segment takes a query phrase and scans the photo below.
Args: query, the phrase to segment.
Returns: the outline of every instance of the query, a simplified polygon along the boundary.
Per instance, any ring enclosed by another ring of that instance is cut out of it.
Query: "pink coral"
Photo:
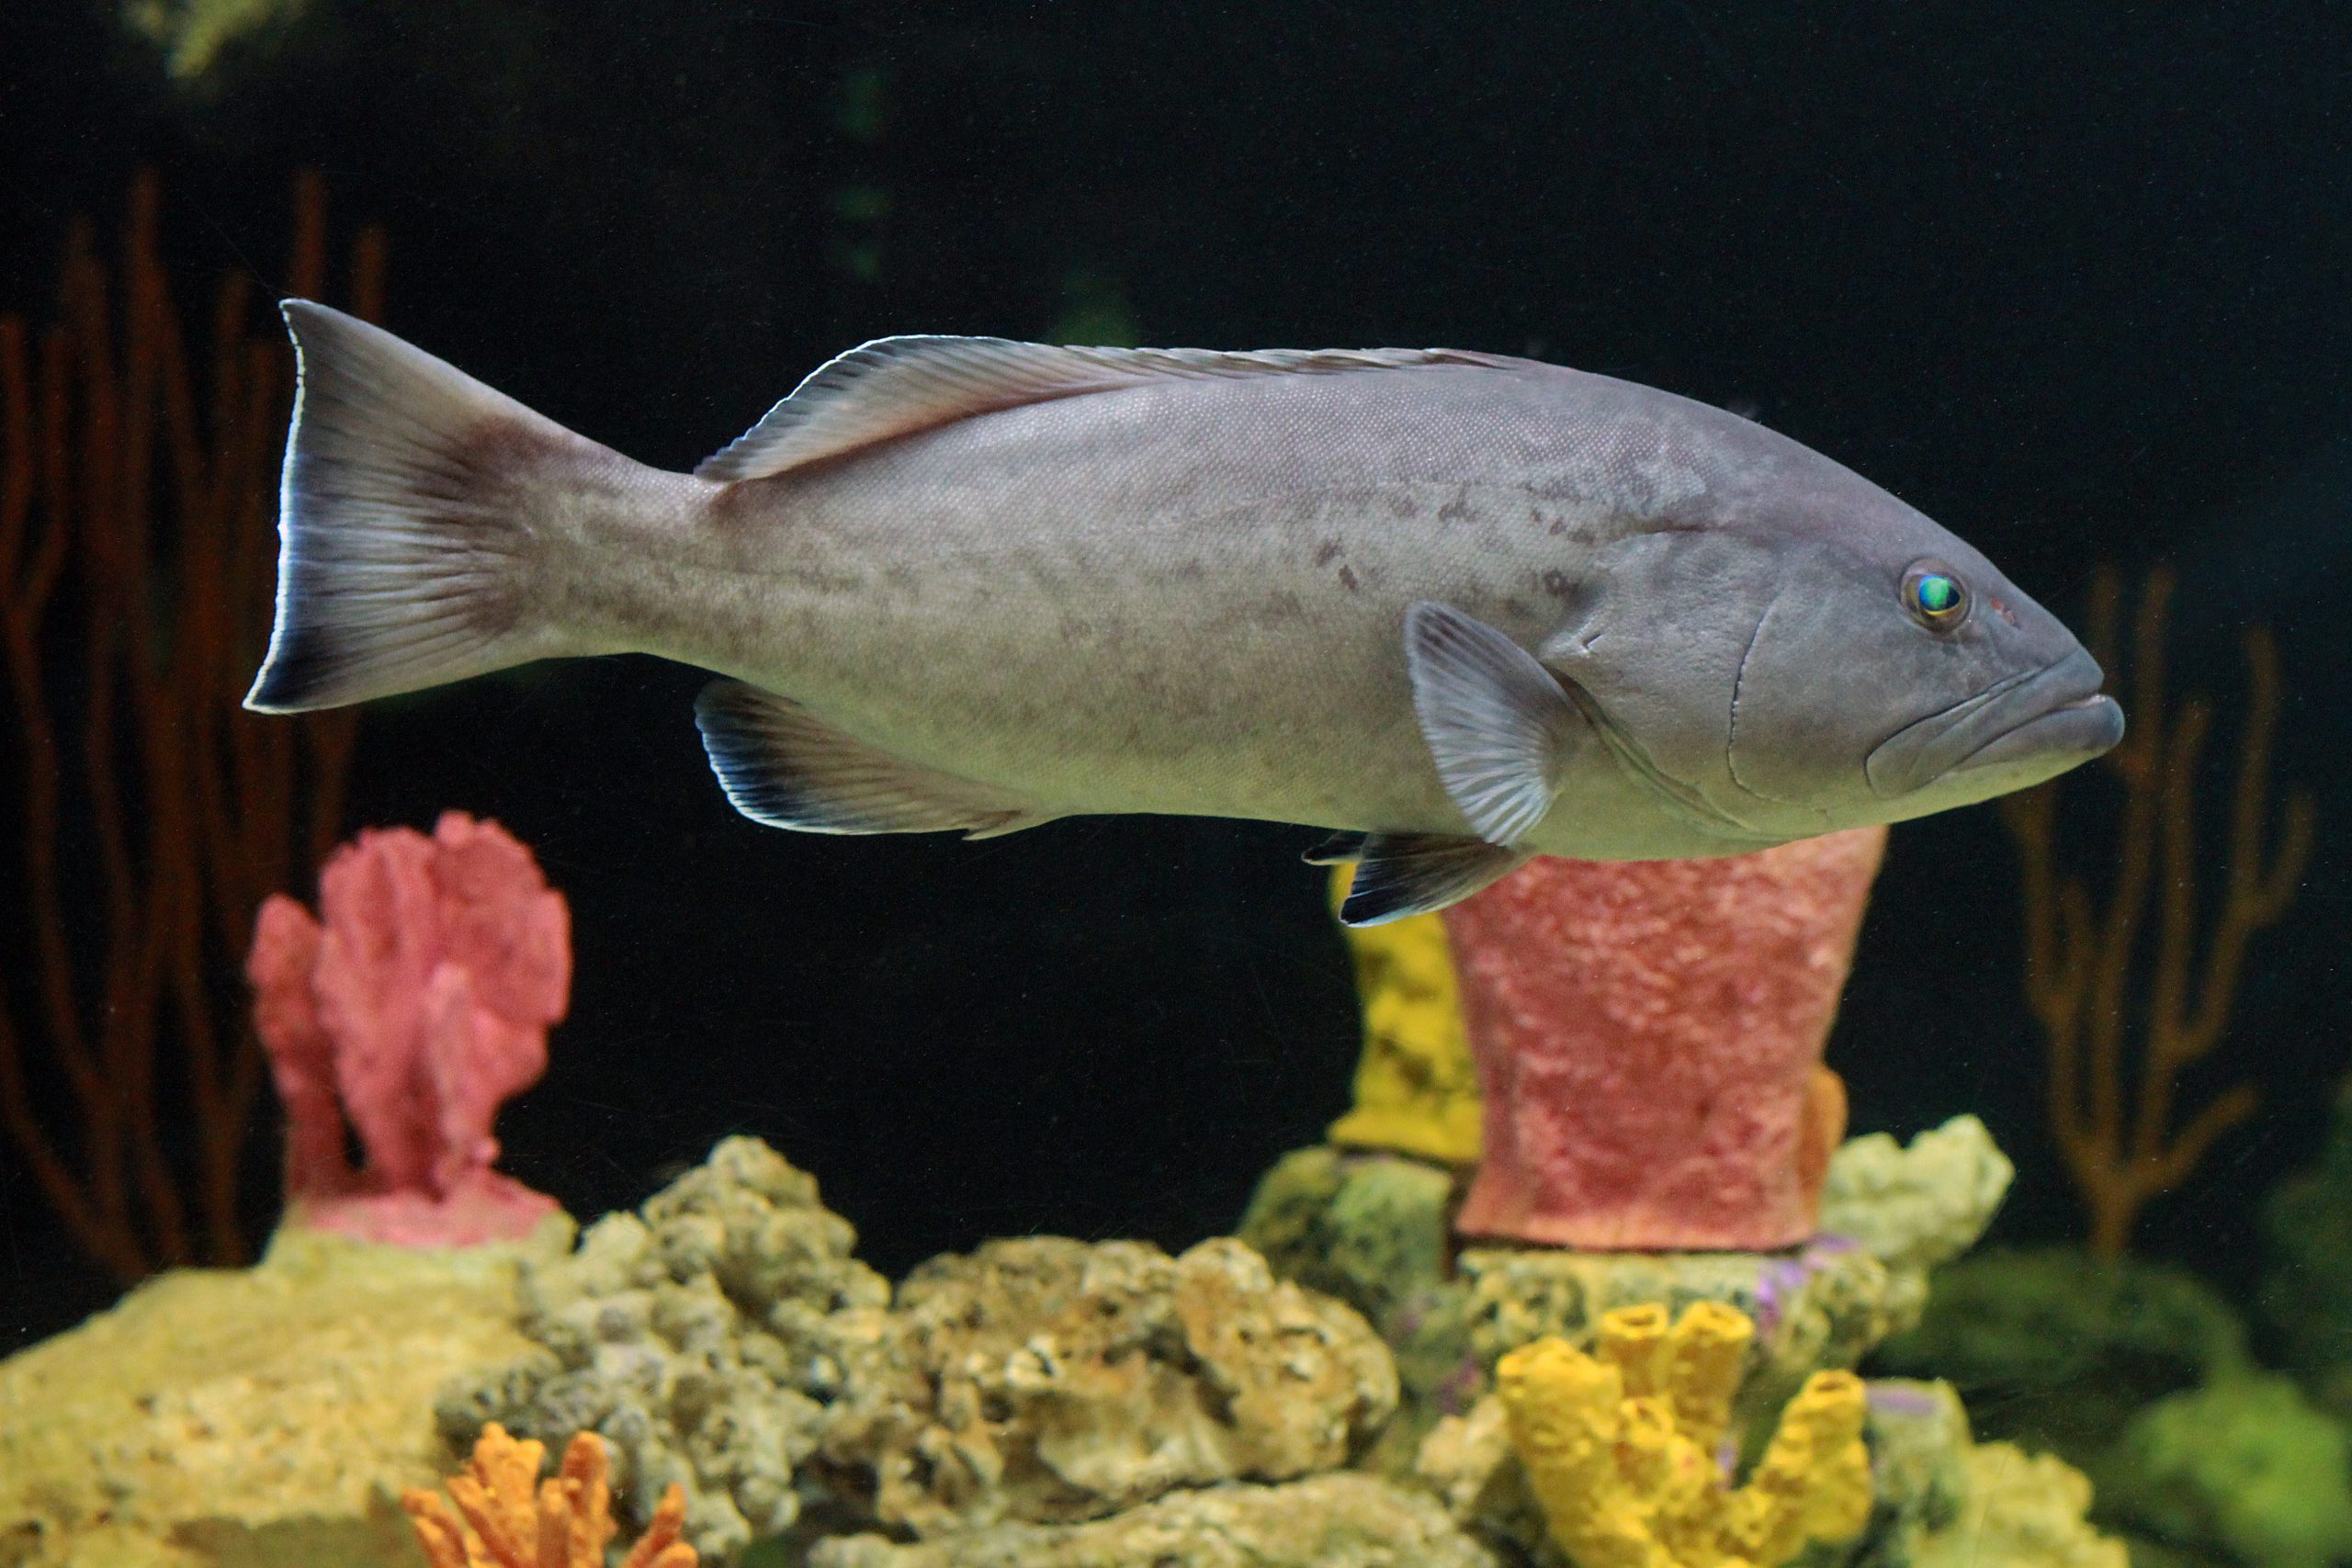
[[[275,895],[261,908],[246,971],[256,993],[255,1020],[288,1118],[287,1201],[296,1222],[409,1246],[457,1245],[524,1235],[558,1205],[492,1168],[500,1150],[491,1128],[500,1104],[537,1080],[546,1068],[546,1031],[565,1014],[571,975],[568,909],[525,847],[495,824],[449,811],[428,837],[407,828],[366,831],[330,856],[321,876],[323,926],[293,898]],[[365,1160],[354,1169],[346,1149],[355,1135]]]
[[[1484,1158],[1456,1224],[1464,1234],[1589,1247],[1766,1249],[1811,1236],[1828,1156],[1844,1131],[1844,1091],[1820,1061],[1883,845],[1885,829],[1867,828],[1727,859],[1604,864],[1541,858],[1446,915],[1484,1100]]]

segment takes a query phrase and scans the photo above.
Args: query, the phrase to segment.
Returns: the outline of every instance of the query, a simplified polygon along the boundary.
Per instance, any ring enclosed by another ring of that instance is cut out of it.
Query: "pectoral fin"
[[[1353,927],[1379,924],[1436,910],[1472,896],[1532,857],[1530,852],[1460,836],[1374,833],[1364,837],[1351,890],[1340,909],[1341,922]]]
[[[1448,605],[1426,601],[1411,604],[1406,617],[1406,649],[1418,721],[1447,794],[1482,839],[1498,846],[1519,843],[1544,818],[1560,789],[1563,763],[1582,720],[1559,682],[1536,658],[1499,631]]]
[[[831,834],[960,831],[971,839],[997,836],[1050,820],[1055,814],[997,787],[906,761],[822,723],[798,704],[740,682],[721,680],[706,686],[695,703],[696,720],[715,772],[730,802],[748,818],[772,826]]]

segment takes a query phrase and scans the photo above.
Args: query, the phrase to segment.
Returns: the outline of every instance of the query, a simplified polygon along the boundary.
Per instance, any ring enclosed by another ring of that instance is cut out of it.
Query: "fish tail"
[[[281,477],[277,599],[269,649],[244,706],[262,712],[300,712],[424,688],[579,649],[529,602],[534,561],[549,542],[532,516],[566,473],[628,462],[378,327],[312,302],[288,299],[281,307],[299,353],[299,389]]]

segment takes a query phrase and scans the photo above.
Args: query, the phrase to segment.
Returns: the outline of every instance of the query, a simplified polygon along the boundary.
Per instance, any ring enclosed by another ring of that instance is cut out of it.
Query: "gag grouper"
[[[371,324],[299,299],[284,305],[302,369],[283,474],[277,624],[248,706],[294,712],[414,690],[543,658],[640,650],[719,672],[696,703],[705,745],[729,799],[758,821],[812,831],[1007,833],[1072,814],[1159,812],[1289,820],[1339,830],[1318,858],[1360,861],[1344,917],[1359,924],[1443,907],[1539,852],[1603,860],[1715,856],[1973,802],[2048,778],[2114,746],[2123,723],[2094,661],[2064,627],[1965,543],[1840,465],[1748,420],[1648,388],[1528,360],[1444,350],[1222,352],[1055,347],[985,338],[884,338],[833,359],[692,476],[649,468],[571,432]]]

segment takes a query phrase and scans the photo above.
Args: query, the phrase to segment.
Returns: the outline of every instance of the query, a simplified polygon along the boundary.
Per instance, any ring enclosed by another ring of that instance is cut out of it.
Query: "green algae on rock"
[[[1448,1257],[1447,1213],[1456,1181],[1452,1170],[1412,1156],[1314,1145],[1285,1155],[1261,1177],[1236,1234],[1263,1255],[1279,1276],[1348,1303],[1391,1337],[1391,1320],[1446,1281]]]
[[[436,1484],[450,1461],[431,1414],[435,1391],[447,1381],[529,1349],[518,1328],[517,1274],[526,1258],[559,1256],[570,1240],[571,1222],[555,1217],[528,1241],[458,1249],[411,1249],[297,1229],[282,1230],[252,1270],[175,1269],[144,1283],[107,1313],[0,1363],[0,1561],[19,1568],[90,1564],[112,1568],[360,1568],[416,1562],[416,1546],[396,1500],[402,1486]]]
[[[854,1327],[860,1313],[878,1314],[889,1293],[886,1280],[853,1257],[854,1228],[820,1204],[816,1181],[754,1137],[722,1140],[705,1162],[649,1200],[638,1214],[609,1214],[588,1228],[575,1253],[533,1265],[522,1279],[527,1352],[444,1390],[437,1408],[442,1433],[461,1450],[491,1421],[556,1446],[578,1429],[598,1432],[613,1448],[615,1488],[631,1522],[642,1527],[666,1486],[677,1482],[688,1495],[687,1540],[714,1562],[794,1527],[810,1495],[797,1473],[821,1442],[825,1403],[839,1391],[845,1346],[878,1330]]]
[[[808,1568],[1142,1568],[1181,1564],[1184,1568],[1501,1568],[1501,1561],[1449,1520],[1434,1499],[1367,1475],[1343,1472],[1275,1485],[1236,1483],[1176,1493],[1101,1520],[1058,1525],[1008,1523],[940,1540],[901,1545],[871,1534],[820,1543],[808,1559]]]
[[[2136,1411],[2158,1398],[2190,1388],[2249,1364],[2244,1326],[2230,1303],[2197,1276],[2173,1266],[2128,1258],[2106,1263],[2076,1249],[2054,1248],[1988,1250],[1939,1269],[1922,1321],[1881,1348],[1876,1364],[1891,1372],[1947,1378],[1973,1404],[1982,1434],[2053,1450],[2077,1464],[2091,1465]]]
[[[2087,1521],[2093,1489],[2086,1476],[2052,1454],[2030,1454],[2012,1444],[1997,1441],[1973,1445],[1966,1453],[1967,1495],[1951,1525],[1902,1541],[1883,1559],[1887,1568],[2130,1568],[2130,1556],[2123,1541],[2099,1534]]]
[[[2259,1318],[2275,1337],[2284,1364],[2305,1382],[2321,1404],[2341,1418],[2352,1418],[2352,1077],[2347,1077],[2336,1090],[2328,1138],[2316,1163],[2281,1182],[2261,1202],[2260,1222],[2268,1265],[2256,1295]]]
[[[243,40],[290,25],[305,11],[308,0],[125,0],[119,11],[125,27],[163,51],[168,75],[182,83],[199,80],[213,69],[225,51]]]
[[[2167,1396],[2135,1415],[2110,1454],[2096,1468],[2100,1512],[2171,1546],[2223,1556],[2252,1568],[2318,1568],[2352,1555],[2352,1438],[2339,1423],[2312,1406],[2291,1379],[2270,1372],[2229,1373],[2205,1387]]]
[[[1831,1160],[1822,1199],[1821,1231],[1856,1241],[1895,1270],[1923,1271],[1941,1266],[1976,1245],[2006,1196],[2015,1170],[1979,1117],[1963,1113],[1916,1135],[1906,1146],[1883,1132],[1847,1140]]]

